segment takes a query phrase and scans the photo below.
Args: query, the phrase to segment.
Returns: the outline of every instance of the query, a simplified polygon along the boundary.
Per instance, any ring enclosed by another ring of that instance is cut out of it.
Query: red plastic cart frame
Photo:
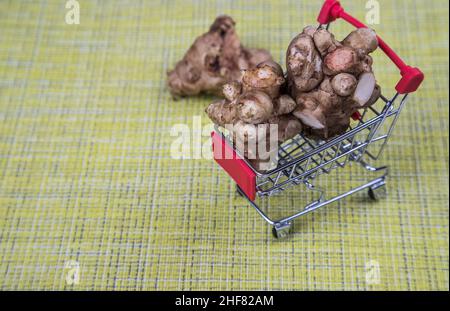
[[[250,200],[255,200],[256,194],[256,172],[250,167],[246,163],[228,144],[222,135],[212,131],[213,156],[215,160],[233,179]],[[396,65],[400,71],[401,78],[395,88],[398,93],[403,94],[411,93],[416,91],[424,79],[424,74],[417,68],[409,66],[377,35],[379,46],[381,49],[392,61]],[[339,1],[335,0],[325,0],[317,19],[320,24],[325,25],[339,18],[341,18],[354,26],[358,28],[365,28],[367,26],[347,13],[342,7]],[[232,157],[224,157],[223,151],[232,155]],[[359,114],[355,114],[353,118],[358,119]]]
[[[382,50],[392,61],[399,69],[402,77],[395,87],[396,91],[401,94],[411,93],[417,90],[424,79],[424,74],[417,68],[409,66],[377,35],[379,46]],[[339,18],[341,18],[354,26],[358,28],[365,28],[367,26],[347,13],[345,11],[337,0],[326,0],[322,7],[317,20],[321,24],[327,24]]]

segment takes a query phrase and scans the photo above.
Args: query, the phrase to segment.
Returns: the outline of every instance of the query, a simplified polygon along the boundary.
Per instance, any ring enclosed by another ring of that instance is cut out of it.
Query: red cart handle
[[[384,52],[399,69],[402,77],[395,87],[398,93],[402,94],[411,93],[417,90],[424,79],[424,74],[417,68],[409,66],[378,36],[377,35],[378,42],[380,47]],[[339,18],[341,18],[358,28],[366,28],[367,26],[344,11],[338,0],[325,0],[321,10],[317,19],[320,24],[327,24]]]

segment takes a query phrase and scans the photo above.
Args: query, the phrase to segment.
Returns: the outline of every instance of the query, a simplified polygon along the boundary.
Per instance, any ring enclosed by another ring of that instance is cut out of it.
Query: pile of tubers
[[[172,94],[178,96],[196,95],[203,92],[219,94],[221,90],[223,99],[211,103],[206,109],[206,113],[213,122],[219,126],[231,128],[236,149],[250,161],[255,169],[263,171],[270,169],[269,161],[272,154],[276,153],[279,144],[301,133],[305,136],[317,140],[327,140],[343,133],[349,128],[352,115],[359,110],[373,105],[381,95],[381,90],[372,71],[373,60],[370,54],[378,48],[378,41],[375,32],[368,28],[361,28],[352,32],[342,41],[336,40],[333,34],[321,27],[308,26],[290,42],[286,54],[286,74],[266,50],[249,50],[242,47],[235,33],[233,20],[227,16],[219,16],[208,32],[197,39],[183,58],[168,75],[168,85]],[[277,135],[272,135],[269,128],[273,123],[278,126]],[[256,147],[264,142],[266,148],[264,153]]]
[[[288,93],[294,98],[297,106],[292,114],[302,121],[305,135],[313,138],[325,140],[341,134],[348,129],[351,117],[355,112],[374,104],[381,94],[381,88],[377,85],[372,69],[373,60],[369,54],[376,50],[378,46],[377,36],[373,30],[368,28],[360,28],[350,33],[341,43],[335,39],[334,35],[325,29],[308,26],[292,40],[288,48],[286,57]]]
[[[297,106],[294,100],[287,94],[283,94],[282,89],[285,85],[285,80],[282,68],[275,61],[267,61],[259,64],[255,68],[242,71],[241,80],[228,83],[223,86],[223,93],[224,99],[213,102],[206,109],[206,113],[215,124],[227,128],[232,132],[234,145],[238,151],[248,159],[257,170],[269,170],[273,165],[279,144],[293,137],[302,131],[302,125],[299,119],[291,114]],[[276,133],[270,132],[273,124],[277,124]]]

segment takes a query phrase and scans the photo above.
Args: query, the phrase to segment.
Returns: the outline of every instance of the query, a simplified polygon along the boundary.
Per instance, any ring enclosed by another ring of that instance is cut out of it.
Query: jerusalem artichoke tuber
[[[271,116],[273,112],[273,106],[272,99],[265,92],[257,91],[249,91],[240,96],[237,102],[238,110],[238,114],[239,119],[245,122],[252,124],[257,124],[262,123],[268,120]]]
[[[281,85],[285,82],[282,69],[279,64],[278,64],[273,61],[267,61],[259,64],[254,69],[244,70],[241,81],[242,80],[243,91],[245,92],[251,90],[258,90],[264,92],[272,98],[277,98],[279,95]]]
[[[337,95],[345,97],[351,95],[355,89],[357,85],[357,81],[355,77],[353,75],[345,73],[341,73],[333,77],[331,81],[331,85],[334,91]]]
[[[242,84],[237,81],[233,81],[223,85],[222,90],[222,92],[225,98],[229,101],[235,101],[242,92]]]
[[[235,80],[239,78],[241,69],[245,69],[252,68],[259,63],[267,60],[271,60],[271,55],[267,51],[260,49],[247,49],[242,46],[238,37],[235,31],[235,23],[231,17],[225,15],[217,17],[208,32],[197,38],[193,44],[186,53],[181,61],[177,63],[174,69],[168,72],[168,88],[173,96],[185,96],[196,95],[203,92],[208,93],[218,93],[223,84],[229,81]]]
[[[237,105],[231,101],[231,103],[223,99],[212,103],[207,107],[205,111],[211,120],[216,124],[220,126],[224,126],[228,124],[234,124],[237,120]]]
[[[290,96],[285,94],[274,100],[273,105],[273,114],[276,116],[285,115],[290,113],[296,109],[297,104]]]
[[[325,56],[324,61],[324,65],[323,69],[325,74],[329,76],[333,76],[342,73],[349,73],[356,74],[361,72],[360,59],[357,53],[354,49],[347,47],[340,47]]]
[[[352,48],[361,54],[366,55],[376,50],[378,46],[378,40],[375,31],[369,28],[359,28],[350,33],[342,42],[343,46],[347,46]]]
[[[288,48],[286,57],[287,75],[291,92],[294,97],[301,92],[307,92],[319,85],[323,78],[322,65],[322,60],[311,36],[305,33],[301,33],[292,40]]]
[[[342,105],[344,101],[335,94],[328,93],[319,89],[308,93],[304,93],[297,97],[297,101],[298,107],[294,110],[293,115],[300,119],[305,125],[317,130],[323,130],[324,138],[329,138],[328,132],[335,132],[327,129],[334,127],[333,126],[336,120],[336,116],[335,112],[344,110]]]
[[[334,51],[335,50],[342,45],[335,39],[334,35],[325,29],[321,28],[314,32],[313,37],[314,42],[316,47],[321,55],[322,56]]]
[[[283,115],[273,117],[267,121],[270,124],[276,124],[278,127],[278,140],[280,143],[292,138],[302,131],[302,126],[299,120],[295,117],[289,114]]]

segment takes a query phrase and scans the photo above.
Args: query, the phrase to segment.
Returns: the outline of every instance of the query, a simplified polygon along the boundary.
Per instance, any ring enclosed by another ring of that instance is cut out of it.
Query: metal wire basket
[[[307,138],[302,133],[278,146],[278,159],[276,168],[263,173],[256,170],[233,146],[231,138],[224,129],[216,127],[212,135],[212,140],[214,159],[236,182],[238,193],[248,200],[265,221],[273,226],[273,233],[276,238],[288,237],[292,227],[292,221],[296,218],[362,190],[368,189],[369,196],[375,200],[383,198],[386,194],[386,177],[389,169],[385,166],[374,167],[368,164],[368,160],[378,160],[389,138],[409,94],[417,90],[424,78],[423,73],[418,69],[406,65],[384,41],[378,37],[380,47],[399,69],[402,77],[396,86],[396,94],[390,99],[382,95],[376,104],[353,115],[353,123],[345,133],[327,141],[318,141]],[[268,197],[283,193],[286,189],[302,184],[308,190],[317,191],[318,198],[309,202],[299,211],[286,217],[275,220],[271,219],[255,201],[256,197]],[[344,167],[351,162],[359,163],[366,170],[376,173],[377,177],[366,182],[357,187],[330,198],[326,197],[324,190],[314,185],[314,181],[319,175],[328,174],[335,169]],[[326,0],[318,17],[319,27],[329,27],[330,22],[340,18],[359,28],[366,26],[345,12],[337,0]]]

